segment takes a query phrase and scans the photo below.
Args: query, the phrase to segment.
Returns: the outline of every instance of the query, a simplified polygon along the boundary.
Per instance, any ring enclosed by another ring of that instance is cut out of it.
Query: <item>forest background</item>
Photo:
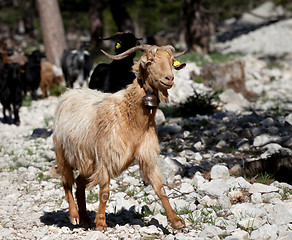
[[[99,38],[109,36],[117,32],[133,32],[138,37],[143,37],[143,43],[162,45],[171,44],[178,48],[187,48],[191,52],[207,54],[211,51],[210,44],[221,22],[231,18],[237,19],[245,12],[247,12],[266,1],[263,0],[170,0],[84,0],[0,0],[0,40],[6,42],[9,48],[26,50],[33,49],[43,49],[48,60],[58,66],[63,49],[73,49],[85,44],[95,58],[101,47],[109,48],[112,44]],[[292,9],[290,0],[273,0],[275,5],[282,5],[286,9]]]

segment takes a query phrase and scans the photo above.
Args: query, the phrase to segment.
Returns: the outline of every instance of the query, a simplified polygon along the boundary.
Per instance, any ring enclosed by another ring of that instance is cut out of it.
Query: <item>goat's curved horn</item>
[[[140,45],[133,47],[122,53],[117,55],[113,55],[109,54],[103,50],[100,51],[107,56],[109,58],[115,60],[119,60],[124,58],[139,50],[142,50],[143,51],[151,48],[151,45]]]
[[[173,53],[174,58],[175,57],[178,57],[186,53],[187,51],[187,49],[184,50],[184,51],[176,53]]]

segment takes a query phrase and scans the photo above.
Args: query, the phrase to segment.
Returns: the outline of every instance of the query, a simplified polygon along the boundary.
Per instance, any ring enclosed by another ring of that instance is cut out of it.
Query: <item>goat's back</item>
[[[108,159],[110,164],[111,159],[113,159],[112,152],[117,152],[122,150],[120,149],[115,149],[115,142],[119,140],[118,132],[120,132],[119,126],[118,128],[113,127],[117,119],[115,107],[121,93],[117,93],[115,96],[97,91],[83,88],[85,89],[70,89],[61,96],[55,113],[54,130],[54,134],[53,136],[55,148],[61,147],[67,162],[73,167],[77,167],[82,174],[87,175],[88,165],[96,165],[102,168],[104,161],[99,156]]]
[[[108,97],[108,94],[103,93],[96,91],[88,89],[70,89],[65,92],[60,98],[55,113],[54,132],[58,133],[61,132],[64,134],[72,135],[77,134],[78,136],[78,132],[86,130],[92,123],[94,121],[99,108],[99,104],[106,98]]]

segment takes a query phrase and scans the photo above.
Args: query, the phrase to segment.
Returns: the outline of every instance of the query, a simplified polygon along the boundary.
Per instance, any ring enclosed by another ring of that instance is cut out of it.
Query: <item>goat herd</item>
[[[47,97],[47,90],[54,85],[59,85],[65,80],[67,88],[73,88],[73,84],[77,81],[81,88],[85,81],[87,84],[93,65],[93,60],[89,52],[83,46],[78,49],[72,50],[64,50],[61,60],[62,70],[63,74],[58,74],[55,67],[48,61],[44,61],[43,54],[38,50],[26,53],[8,50],[4,42],[0,42],[0,101],[3,107],[3,123],[9,123],[20,124],[19,111],[25,95],[30,94],[33,99],[37,98],[37,89],[40,88],[42,93],[42,98]],[[92,72],[89,84],[89,88],[94,89],[98,89],[105,92],[115,92],[123,88],[134,80],[135,76],[131,71],[135,54],[133,54],[120,61],[114,61],[109,64],[99,64]],[[129,49],[139,44],[138,39],[131,33],[118,33],[108,38],[104,38],[104,40],[112,40],[116,41],[115,50],[117,54]],[[7,117],[7,110],[9,115]]]
[[[185,224],[177,215],[171,206],[161,182],[161,175],[157,163],[159,147],[155,121],[155,114],[160,101],[168,103],[168,91],[174,84],[173,68],[179,70],[185,67],[186,63],[180,63],[174,59],[186,52],[174,53],[173,46],[138,45],[138,39],[132,34],[118,34],[115,49],[117,55],[111,55],[101,50],[105,55],[114,61],[109,64],[99,64],[92,73],[88,88],[69,89],[61,95],[56,109],[53,130],[53,142],[56,155],[57,169],[64,187],[65,197],[69,204],[69,219],[72,224],[87,227],[91,226],[90,219],[86,211],[85,186],[91,187],[99,185],[100,189],[99,196],[99,205],[95,219],[95,229],[102,230],[107,228],[105,213],[106,204],[109,197],[110,179],[118,176],[136,160],[145,179],[151,184],[162,203],[172,227],[181,229]],[[84,63],[87,54],[84,50],[83,55],[79,53],[70,60],[66,57],[71,55],[65,52],[62,60],[63,70],[68,87],[72,87],[73,82],[81,79],[80,74],[84,77],[89,76],[90,62]],[[8,86],[7,79],[2,79],[2,91],[9,91],[9,87],[17,85],[22,80],[7,78],[14,83]],[[137,50],[145,51],[134,66],[133,59]],[[72,187],[75,182],[77,187],[76,193],[77,205],[74,200]],[[79,176],[75,179],[73,169],[78,169]],[[8,66],[12,68],[11,63],[5,63],[2,73]],[[77,60],[78,66],[73,66],[73,59]],[[20,64],[12,63],[16,68],[20,68]],[[6,103],[1,93],[1,102]]]

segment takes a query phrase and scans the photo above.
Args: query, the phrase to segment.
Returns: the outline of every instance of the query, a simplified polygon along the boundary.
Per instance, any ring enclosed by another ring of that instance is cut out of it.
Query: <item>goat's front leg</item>
[[[96,224],[96,230],[102,231],[106,229],[107,227],[105,214],[105,210],[107,201],[109,198],[109,183],[103,186],[100,186],[99,199],[99,206],[98,211],[96,214],[96,220],[95,218]]]
[[[90,219],[87,213],[86,208],[85,189],[88,182],[87,179],[80,175],[79,175],[76,180],[77,188],[76,193],[76,197],[79,211],[80,223],[79,223],[82,227],[87,228],[90,226]]]
[[[155,169],[144,172],[144,173],[149,180],[155,192],[160,199],[165,210],[167,215],[168,220],[171,222],[171,226],[174,228],[178,229],[184,227],[185,225],[182,219],[177,216],[177,215],[171,206],[161,181],[161,177],[160,172],[157,165]]]
[[[14,125],[15,123],[18,127],[20,125],[19,112],[20,106],[17,104],[13,104],[14,118]]]

